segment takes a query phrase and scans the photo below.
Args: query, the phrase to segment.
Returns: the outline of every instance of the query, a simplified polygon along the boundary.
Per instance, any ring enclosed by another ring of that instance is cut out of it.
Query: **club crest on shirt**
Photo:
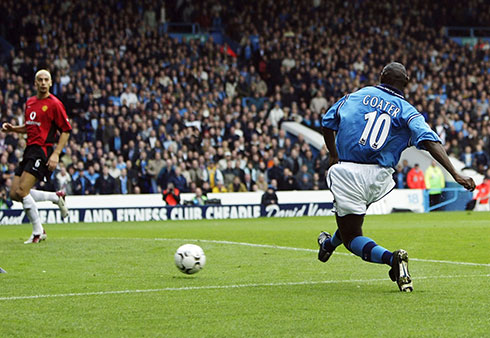
[[[49,106],[45,105],[42,107],[42,111],[44,112],[47,111],[48,107]]]

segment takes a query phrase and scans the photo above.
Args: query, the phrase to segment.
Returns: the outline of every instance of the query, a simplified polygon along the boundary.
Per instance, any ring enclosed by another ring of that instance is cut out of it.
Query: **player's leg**
[[[59,196],[54,192],[43,191],[34,189],[31,189],[30,193],[33,198],[36,202],[49,201],[53,202],[53,203],[57,204],[59,200]]]
[[[343,243],[341,235],[339,230],[337,229],[333,236],[326,232],[322,231],[318,237],[317,241],[319,245],[318,259],[323,262],[327,262],[330,257],[333,253],[335,249]],[[328,173],[326,182],[328,187],[332,190],[332,193],[334,193],[332,187],[332,178],[333,174],[339,167],[339,165],[335,165],[330,168]],[[336,203],[334,197],[334,205],[338,205]]]
[[[59,206],[62,218],[68,217],[68,209],[65,201],[66,193],[63,191],[51,192],[31,189],[30,193],[33,198],[36,202],[46,201],[50,201]]]
[[[14,181],[12,189],[14,191],[14,195],[17,201],[21,201],[27,216],[32,224],[33,228],[32,234],[30,239],[25,243],[36,243],[41,240],[45,239],[45,234],[44,229],[41,223],[37,207],[35,201],[31,195],[30,196],[30,191],[37,182],[37,178],[29,172],[24,171],[18,180],[15,179],[19,176],[14,177],[15,185],[15,191],[14,188]]]
[[[22,203],[22,199],[21,197],[17,195],[17,191],[20,184],[20,174],[18,175],[16,174],[12,180],[11,188],[10,193],[10,198],[15,201],[20,202]]]
[[[362,227],[364,219],[364,215],[349,214],[342,217],[338,216],[336,217],[342,240],[347,249],[364,260],[370,262],[382,264],[392,265],[393,253],[375,243],[371,238],[363,236]]]
[[[370,165],[364,165],[349,163],[342,163],[333,167],[329,170],[327,182],[335,199],[336,219],[342,241],[346,248],[364,260],[375,263],[386,264],[391,267],[390,278],[398,283],[400,290],[405,291],[412,291],[412,286],[408,269],[408,254],[403,250],[398,250],[393,253],[380,246],[370,238],[363,236],[362,227],[367,206],[379,200],[393,189],[395,183],[390,179],[394,169]]]
[[[24,160],[19,165],[16,171],[16,176],[22,177],[23,172],[28,172],[38,180],[47,182],[46,181],[51,174],[46,164],[47,160],[45,153],[40,147],[27,147],[24,153]],[[61,191],[55,192],[57,193],[30,189],[29,193],[36,202],[45,201],[50,201],[59,206],[63,218],[69,214],[65,204],[65,193]]]
[[[337,217],[338,226],[345,246],[352,252],[366,261],[376,263],[390,265],[389,275],[392,281],[397,282],[400,291],[411,292],[413,288],[410,275],[408,269],[408,255],[406,251],[401,249],[394,252],[391,252],[375,243],[372,239],[362,235],[362,227],[364,216],[351,214],[341,217]]]

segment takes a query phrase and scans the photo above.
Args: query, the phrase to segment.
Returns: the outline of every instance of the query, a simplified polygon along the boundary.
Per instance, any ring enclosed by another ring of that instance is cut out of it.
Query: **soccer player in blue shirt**
[[[334,197],[338,229],[333,236],[324,231],[318,236],[319,250],[318,259],[323,262],[327,261],[337,246],[343,243],[347,249],[364,260],[375,263],[390,265],[389,277],[398,284],[400,291],[414,291],[408,268],[408,253],[402,249],[392,252],[378,245],[370,238],[363,236],[362,227],[367,207],[389,193],[395,185],[392,175],[402,152],[406,148],[413,145],[420,149],[425,149],[450,173],[457,183],[469,190],[474,190],[475,184],[472,178],[460,175],[451,164],[437,134],[430,129],[423,116],[404,98],[403,91],[409,80],[405,67],[401,63],[393,62],[384,67],[381,73],[379,85],[365,87],[342,98],[330,108],[322,118],[322,127],[324,139],[330,154],[330,167],[327,174],[327,183]]]

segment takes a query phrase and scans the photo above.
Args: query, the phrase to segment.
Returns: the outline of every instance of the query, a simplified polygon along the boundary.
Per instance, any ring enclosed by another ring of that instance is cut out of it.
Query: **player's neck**
[[[37,93],[36,97],[39,99],[44,99],[48,97],[49,97],[50,93],[49,91],[48,91],[44,93],[38,92]]]

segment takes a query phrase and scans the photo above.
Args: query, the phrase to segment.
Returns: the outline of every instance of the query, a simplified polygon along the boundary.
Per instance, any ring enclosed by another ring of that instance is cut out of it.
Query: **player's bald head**
[[[49,90],[52,85],[52,81],[51,74],[46,69],[42,69],[38,71],[37,71],[35,75],[35,78],[34,82],[37,92],[37,97],[41,99],[46,97],[49,96]]]
[[[38,77],[38,76],[43,75],[47,76],[49,79],[50,81],[51,79],[51,75],[49,71],[45,69],[40,69],[42,70],[37,71],[35,75],[35,79],[39,78]]]
[[[403,90],[408,83],[409,79],[406,69],[404,65],[398,62],[391,62],[384,67],[381,73],[380,78],[380,82],[386,84],[396,87],[398,89]]]

